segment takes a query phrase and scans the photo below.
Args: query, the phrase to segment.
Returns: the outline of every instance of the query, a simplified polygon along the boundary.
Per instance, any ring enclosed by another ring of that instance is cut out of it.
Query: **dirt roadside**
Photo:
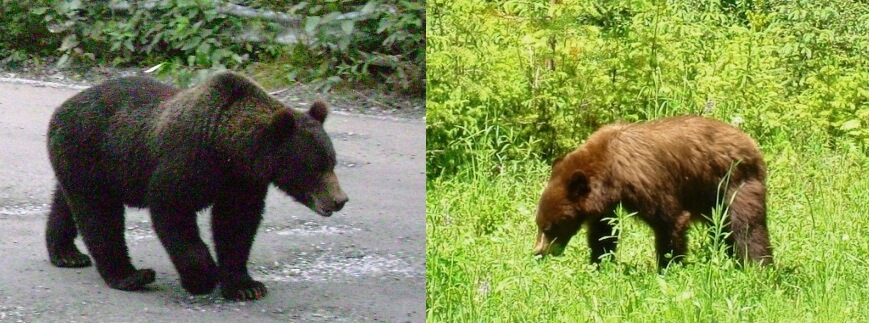
[[[147,211],[127,209],[127,241],[135,265],[155,269],[158,275],[152,290],[144,292],[124,292],[107,288],[93,268],[63,269],[51,266],[47,260],[43,234],[47,209],[54,180],[45,149],[45,133],[48,120],[55,107],[80,90],[42,85],[0,83],[0,226],[4,235],[0,240],[0,321],[123,321],[127,322],[164,321],[206,322],[223,321],[352,321],[423,322],[425,318],[425,229],[424,225],[425,201],[424,121],[333,113],[324,125],[335,143],[339,164],[336,171],[350,200],[345,209],[329,218],[321,218],[276,190],[270,191],[263,223],[253,248],[250,267],[253,276],[267,284],[270,293],[266,298],[253,302],[227,303],[217,294],[195,297],[184,292],[166,253],[155,237]],[[200,217],[200,226],[207,234],[209,216],[206,210]],[[211,246],[210,234],[204,237]]]

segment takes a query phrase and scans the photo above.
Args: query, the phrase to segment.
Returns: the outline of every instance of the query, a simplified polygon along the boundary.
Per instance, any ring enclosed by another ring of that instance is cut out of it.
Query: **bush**
[[[503,162],[537,156],[547,161],[572,149],[596,127],[617,120],[638,121],[679,114],[701,114],[737,123],[763,145],[787,140],[799,147],[818,138],[840,148],[865,152],[869,146],[869,12],[868,4],[839,0],[820,2],[729,2],[718,5],[690,2],[620,1],[553,2],[504,1],[495,3],[468,1],[428,1],[430,24],[426,27],[428,68],[427,93],[427,160],[429,176],[452,175],[465,165],[477,165],[482,157],[495,167]],[[509,149],[499,149],[494,155],[476,152],[507,143],[486,135],[491,128],[510,130]],[[481,146],[459,145],[471,141]]]
[[[425,37],[423,33],[425,22],[425,4],[421,1],[384,1],[317,1],[300,3],[289,9],[288,13],[304,16],[303,28],[311,37],[281,54],[282,71],[290,81],[316,79],[325,80],[328,87],[342,79],[354,82],[383,82],[395,89],[423,95],[425,85]]]
[[[156,1],[153,8],[143,9],[136,6],[137,2],[132,2],[127,12],[113,10],[105,3],[101,2],[84,5],[79,1],[58,1],[49,6],[33,9],[33,14],[42,15],[53,31],[64,36],[60,51],[64,53],[57,63],[62,66],[73,60],[82,63],[107,63],[118,66],[146,64],[151,65],[166,61],[176,66],[194,69],[220,69],[236,67],[246,62],[251,56],[260,53],[263,48],[254,44],[238,40],[235,36],[242,32],[243,19],[218,12],[211,1],[178,1]]]
[[[54,35],[46,28],[41,16],[31,14],[28,8],[36,5],[36,1],[12,1],[2,0],[0,4],[0,37],[0,64],[12,66],[16,66],[34,56],[49,56],[60,44],[60,38]]]
[[[424,4],[420,1],[370,1],[324,0],[291,4],[277,1],[249,1],[243,4],[293,15],[300,17],[301,39],[297,44],[278,44],[274,39],[284,23],[260,18],[241,18],[223,12],[227,4],[219,1],[192,0],[130,1],[127,8],[113,7],[107,2],[93,2],[86,5],[80,0],[51,1],[33,0],[19,2],[3,1],[0,16],[4,24],[0,28],[0,54],[4,54],[6,65],[36,57],[53,56],[59,50],[58,66],[87,66],[100,65],[149,67],[161,63],[161,71],[185,79],[195,78],[199,71],[240,68],[255,60],[269,63],[275,60],[282,62],[281,73],[286,81],[308,81],[325,80],[328,85],[345,81],[386,83],[394,88],[423,94],[424,88],[425,59],[423,27],[425,23]],[[238,36],[249,30],[259,30],[266,33],[265,41],[246,41]]]

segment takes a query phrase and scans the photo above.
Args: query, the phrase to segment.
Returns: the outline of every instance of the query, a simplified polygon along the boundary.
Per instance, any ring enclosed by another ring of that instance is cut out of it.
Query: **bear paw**
[[[125,278],[109,280],[106,281],[111,288],[127,291],[141,290],[148,284],[155,282],[156,272],[152,269],[141,269],[136,271],[131,275]]]
[[[73,251],[75,252],[61,253],[54,254],[49,257],[52,264],[58,267],[65,268],[76,268],[87,267],[92,264],[91,259],[86,255],[77,251]]]
[[[222,294],[225,299],[235,301],[239,301],[256,300],[264,297],[267,293],[267,289],[263,283],[253,280],[222,287]]]
[[[217,285],[217,279],[212,277],[211,275],[203,275],[200,280],[199,277],[194,280],[186,280],[182,278],[182,285],[186,291],[194,295],[202,295],[211,293]]]

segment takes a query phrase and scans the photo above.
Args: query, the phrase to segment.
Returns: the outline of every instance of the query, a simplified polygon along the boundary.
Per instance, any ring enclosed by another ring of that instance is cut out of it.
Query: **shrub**
[[[686,1],[621,1],[547,2],[505,1],[495,3],[468,1],[429,1],[427,33],[427,132],[429,177],[455,173],[465,165],[474,165],[482,158],[493,164],[535,156],[547,161],[576,147],[583,138],[600,125],[617,120],[638,121],[679,114],[701,114],[737,123],[764,145],[786,140],[800,146],[818,138],[835,146],[866,152],[869,147],[869,18],[868,4],[839,0],[824,2],[723,2],[719,5]],[[483,137],[493,127],[510,133],[510,148],[486,155],[495,139]],[[474,142],[482,146],[456,145],[460,142]]]

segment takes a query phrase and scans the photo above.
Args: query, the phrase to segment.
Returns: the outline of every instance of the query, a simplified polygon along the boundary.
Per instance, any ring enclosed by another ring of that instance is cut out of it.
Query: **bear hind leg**
[[[92,263],[90,258],[79,250],[73,241],[77,235],[77,231],[70,208],[60,185],[57,185],[54,192],[52,205],[48,217],[48,222],[46,228],[46,240],[49,258],[50,262],[57,267],[68,268],[89,267]]]
[[[124,209],[122,201],[100,194],[81,194],[89,196],[67,195],[74,219],[85,243],[95,262],[99,273],[104,280],[111,288],[128,291],[140,290],[155,280],[155,272],[151,269],[136,269],[131,263],[124,237]]]
[[[728,196],[732,197],[732,201],[729,206],[729,217],[730,223],[728,227],[731,233],[728,242],[732,251],[741,262],[751,261],[764,265],[772,264],[773,258],[766,221],[765,187],[761,181],[751,180],[744,183],[741,187],[732,189]]]
[[[656,251],[658,259],[658,266],[659,270],[666,268],[671,264],[676,263],[682,263],[687,252],[687,230],[690,223],[691,215],[688,211],[683,211],[677,216],[670,217],[669,219],[653,225],[656,245]],[[657,217],[662,220],[665,217]]]

